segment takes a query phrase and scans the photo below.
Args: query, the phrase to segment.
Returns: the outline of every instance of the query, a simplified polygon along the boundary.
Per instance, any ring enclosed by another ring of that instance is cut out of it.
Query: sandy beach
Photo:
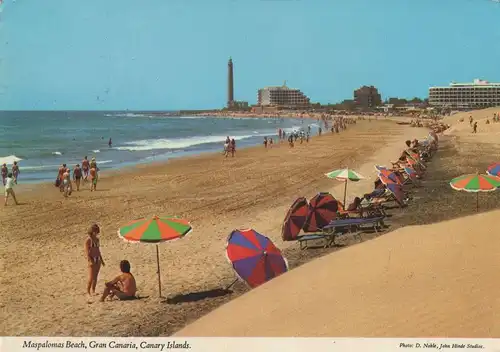
[[[500,304],[496,277],[500,268],[499,239],[492,230],[500,213],[498,207],[500,196],[499,192],[480,194],[479,215],[475,208],[475,194],[453,191],[448,183],[451,178],[476,171],[484,173],[487,166],[500,160],[500,149],[497,144],[500,124],[485,123],[499,109],[489,109],[468,113],[461,113],[444,119],[453,126],[441,139],[439,152],[430,164],[422,187],[415,192],[413,201],[403,214],[397,214],[403,224],[410,225],[358,246],[354,246],[313,261],[260,287],[220,308],[179,332],[179,336],[325,336],[406,337],[452,337],[499,338],[500,332],[498,324]],[[467,119],[471,114],[479,123],[478,134],[473,134]],[[243,316],[247,319],[233,319]]]
[[[2,272],[0,290],[2,317],[0,332],[6,335],[168,335],[223,303],[246,291],[244,285],[236,285],[233,294],[190,303],[170,304],[161,303],[157,297],[155,246],[124,243],[116,234],[118,227],[133,219],[144,216],[175,214],[191,220],[195,230],[185,239],[160,245],[163,291],[170,296],[216,289],[233,282],[234,274],[224,255],[225,240],[232,229],[252,227],[271,238],[287,253],[292,268],[328,251],[298,251],[297,244],[283,243],[280,238],[281,223],[288,207],[298,195],[310,197],[319,191],[330,191],[340,198],[344,189],[341,183],[324,178],[324,173],[340,167],[355,167],[367,177],[375,177],[374,163],[387,163],[395,157],[406,139],[426,135],[426,130],[398,125],[392,122],[372,122],[364,121],[337,135],[326,134],[291,150],[285,143],[267,151],[262,147],[245,149],[237,152],[237,157],[225,159],[219,154],[173,160],[165,164],[149,165],[103,175],[97,192],[82,191],[65,200],[51,184],[19,187],[18,196],[23,205],[4,207],[0,213],[2,227],[0,240]],[[101,270],[98,287],[117,274],[119,260],[128,259],[137,278],[139,295],[145,298],[133,302],[87,303],[85,289],[87,271],[83,248],[87,228],[94,221],[102,226],[101,246],[106,266]],[[349,187],[351,197],[372,189],[372,179]]]

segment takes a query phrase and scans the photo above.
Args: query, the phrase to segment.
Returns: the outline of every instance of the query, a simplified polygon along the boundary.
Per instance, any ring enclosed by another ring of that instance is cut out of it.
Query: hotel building
[[[429,87],[429,105],[436,107],[446,107],[456,109],[464,109],[481,108],[500,105],[500,83],[491,83],[484,80],[476,79],[471,83],[452,83],[447,87]]]
[[[274,106],[294,108],[301,107],[307,107],[310,103],[310,99],[303,93],[298,89],[294,89],[287,87],[285,82],[284,86],[266,87],[258,90],[258,98],[257,96],[258,105],[263,106]]]
[[[381,105],[382,103],[381,95],[379,94],[378,89],[373,86],[362,86],[362,87],[354,91],[353,95],[355,104],[360,108],[367,109],[374,108]]]

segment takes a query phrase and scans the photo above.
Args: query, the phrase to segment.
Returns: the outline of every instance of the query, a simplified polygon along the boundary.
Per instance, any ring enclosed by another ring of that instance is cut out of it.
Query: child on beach
[[[5,163],[4,163],[1,168],[1,174],[4,187],[6,184],[6,180],[8,173],[8,169]]]
[[[84,182],[86,182],[88,178],[89,174],[89,162],[87,158],[87,156],[85,156],[82,162],[82,167],[84,178]]]
[[[12,172],[14,179],[15,184],[19,183],[17,182],[19,177],[20,172],[19,167],[16,160],[13,164],[12,167]]]
[[[79,164],[76,164],[73,171],[73,178],[75,182],[77,190],[78,191],[79,191],[81,179],[82,177],[82,171],[80,168]]]
[[[14,200],[16,205],[18,205],[18,202],[16,197],[15,192],[13,188],[15,181],[15,180],[12,173],[8,173],[5,184],[5,201],[4,205],[7,206],[7,204],[9,196],[13,196],[12,197]]]
[[[113,298],[115,296],[119,298],[119,300],[131,300],[136,298],[136,291],[137,291],[135,278],[130,271],[131,266],[128,260],[122,260],[120,263],[120,268],[121,274],[111,281],[106,283],[104,291],[100,301],[104,302],[107,297]]]
[[[85,247],[85,255],[87,259],[88,270],[87,295],[95,294],[95,290],[97,282],[98,276],[101,266],[105,266],[100,250],[100,242],[98,237],[97,237],[100,233],[100,229],[97,224],[93,224],[88,231],[88,237],[85,242],[84,249]]]
[[[60,191],[60,192],[64,192],[64,182],[63,184],[65,169],[66,171],[66,164],[62,164],[62,165],[58,170],[58,175],[56,181],[56,186],[59,187]]]

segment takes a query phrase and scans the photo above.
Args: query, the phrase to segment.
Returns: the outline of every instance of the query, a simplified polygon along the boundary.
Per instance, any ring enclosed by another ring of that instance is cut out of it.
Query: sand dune
[[[407,337],[433,336],[438,337],[500,337],[500,286],[497,279],[500,268],[500,238],[492,229],[500,214],[500,210],[427,226],[402,228],[376,239],[315,260],[296,269],[264,285],[221,307],[179,332],[177,336],[285,336],[322,337],[326,336]]]

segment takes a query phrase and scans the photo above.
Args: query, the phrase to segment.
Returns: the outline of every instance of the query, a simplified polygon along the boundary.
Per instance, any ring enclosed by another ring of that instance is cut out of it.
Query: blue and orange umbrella
[[[303,227],[304,232],[314,232],[320,230],[327,225],[333,220],[337,217],[337,212],[339,208],[339,205],[337,201],[330,193],[326,192],[320,192],[309,201],[309,205],[308,214]]]
[[[411,180],[413,184],[417,184],[418,182],[418,175],[416,171],[416,170],[411,167],[405,167],[404,170],[406,174],[407,174],[409,179]]]
[[[233,230],[228,238],[226,249],[226,254],[238,277],[244,281],[252,288],[256,287],[288,271],[288,264],[281,252],[273,243],[270,239],[265,236],[252,229],[244,230]]]
[[[405,194],[401,185],[396,183],[391,183],[386,185],[387,189],[392,193],[397,203],[402,207],[404,206],[404,202]]]
[[[500,163],[495,163],[491,165],[487,168],[487,174],[493,176],[500,176]]]

